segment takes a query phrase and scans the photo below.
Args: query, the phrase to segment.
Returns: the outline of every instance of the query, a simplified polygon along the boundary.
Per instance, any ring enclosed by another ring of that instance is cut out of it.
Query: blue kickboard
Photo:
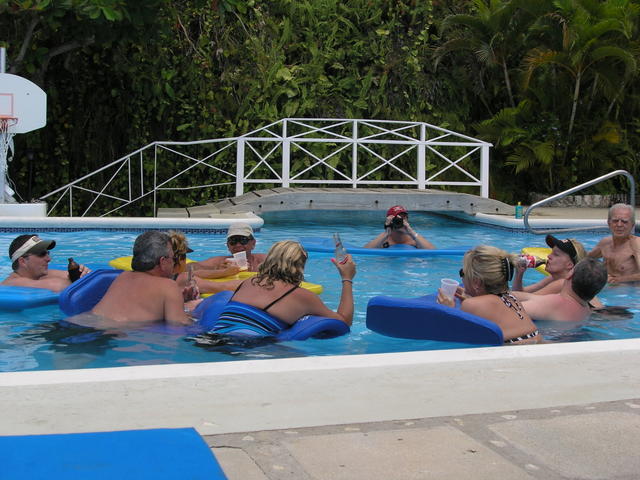
[[[58,300],[59,294],[50,290],[37,288],[0,285],[0,310],[5,311],[16,311],[48,305],[56,304]]]
[[[53,305],[58,303],[60,293],[41,288],[0,285],[0,311],[17,311],[49,305]],[[86,265],[93,270],[103,268],[113,270],[109,265],[95,263]],[[68,269],[66,265],[61,265],[49,264],[50,269],[64,270]]]
[[[14,436],[0,436],[0,447],[2,462],[0,478],[8,480],[112,480],[116,479],[157,480],[214,480],[227,478],[209,447],[193,428],[180,428],[87,433]]]
[[[352,255],[371,255],[401,257],[428,257],[451,256],[462,256],[472,247],[466,246],[453,246],[441,249],[418,249],[409,245],[393,245],[388,248],[366,248],[345,242],[344,245],[348,253]],[[308,252],[329,253],[334,253],[335,249],[335,245],[332,238],[320,237],[303,237],[299,241]]]
[[[502,331],[497,325],[490,321],[463,311],[458,308],[453,308],[438,304],[436,300],[436,295],[431,294],[423,297],[413,298],[398,298],[382,296],[377,296],[370,299],[367,308],[366,327],[373,331],[386,336],[398,338],[455,342],[482,345],[502,345],[504,341]]]

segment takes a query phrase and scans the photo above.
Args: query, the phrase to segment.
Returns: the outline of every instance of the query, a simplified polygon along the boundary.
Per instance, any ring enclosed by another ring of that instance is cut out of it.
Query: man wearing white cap
[[[9,247],[9,258],[11,259],[13,272],[3,281],[2,285],[41,288],[59,292],[71,284],[67,271],[49,269],[48,264],[52,260],[48,252],[56,246],[55,240],[45,240],[33,234],[19,236],[13,240]],[[81,277],[91,271],[84,266],[80,265]]]
[[[201,271],[206,270],[216,270],[229,267],[230,261],[233,261],[233,255],[241,252],[245,252],[248,266],[248,271],[257,272],[260,265],[266,257],[266,254],[258,254],[252,252],[256,245],[252,227],[246,223],[234,223],[229,227],[227,235],[227,247],[231,255],[227,256],[216,256],[197,263],[197,267],[196,274],[201,276]],[[237,273],[237,270],[232,273]]]

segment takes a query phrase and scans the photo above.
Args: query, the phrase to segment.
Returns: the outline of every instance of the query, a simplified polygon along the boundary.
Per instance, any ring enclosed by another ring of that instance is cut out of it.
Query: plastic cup
[[[444,295],[453,300],[456,291],[459,284],[457,280],[447,278],[443,278],[441,281],[441,285],[440,289]]]
[[[248,264],[247,260],[246,253],[245,251],[241,251],[233,254],[234,260],[236,264],[242,272],[243,271],[248,270]]]

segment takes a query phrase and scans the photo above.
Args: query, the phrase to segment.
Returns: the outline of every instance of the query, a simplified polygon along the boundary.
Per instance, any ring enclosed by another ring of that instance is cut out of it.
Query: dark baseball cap
[[[561,240],[551,235],[547,235],[545,240],[548,246],[552,248],[556,247],[568,255],[574,265],[579,262],[578,256],[578,252],[572,240],[570,239]]]

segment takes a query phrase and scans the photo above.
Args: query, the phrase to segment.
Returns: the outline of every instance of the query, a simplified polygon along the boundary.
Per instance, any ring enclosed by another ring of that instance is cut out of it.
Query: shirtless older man
[[[215,256],[199,262],[195,264],[195,271],[196,275],[206,278],[217,278],[221,276],[225,276],[232,275],[238,272],[238,268],[229,262],[233,260],[233,254],[239,253],[245,251],[248,265],[248,271],[257,272],[260,265],[266,258],[266,254],[253,253],[253,250],[256,246],[256,241],[252,227],[246,223],[235,223],[230,226],[228,230],[226,244],[231,255],[227,256]],[[224,274],[211,275],[212,270],[222,271]]]
[[[188,325],[194,322],[185,310],[183,293],[177,283],[172,279],[175,259],[169,235],[158,231],[147,231],[137,237],[133,248],[132,271],[124,271],[115,279],[102,299],[93,309],[91,313],[103,318],[90,325],[97,328],[118,326],[137,327],[163,320],[170,324]],[[189,301],[191,307],[196,304]],[[82,324],[89,325],[85,320]]]
[[[543,295],[524,292],[512,292],[521,302],[523,307],[530,317],[536,320],[571,321],[575,322],[585,320],[591,313],[591,308],[589,303],[606,284],[607,280],[607,273],[606,266],[600,261],[594,258],[586,258],[576,264],[570,276],[564,283],[560,292],[556,294],[549,294]]]
[[[33,233],[16,237],[9,246],[9,257],[12,263],[12,273],[3,281],[1,285],[30,287],[47,289],[58,293],[71,284],[67,271],[49,269],[48,264],[52,261],[49,253],[56,245],[55,240],[44,240]],[[80,265],[81,277],[90,272],[84,265]]]
[[[635,224],[635,209],[631,205],[623,204],[615,204],[609,209],[608,218],[608,225],[612,235],[603,239],[588,253],[588,257],[604,258],[608,273],[608,283],[614,283],[635,282],[640,280],[640,237],[633,235]]]

